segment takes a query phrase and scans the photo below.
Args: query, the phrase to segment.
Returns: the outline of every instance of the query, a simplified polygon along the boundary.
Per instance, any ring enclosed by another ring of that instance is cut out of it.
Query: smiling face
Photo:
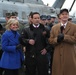
[[[67,22],[69,17],[69,13],[68,13],[65,11],[60,14],[60,18],[62,22]]]
[[[34,14],[32,18],[32,21],[34,25],[38,25],[40,22],[40,15],[38,14]]]
[[[17,23],[13,23],[10,25],[10,29],[14,31],[17,31],[19,27]]]
[[[19,28],[19,24],[18,20],[14,19],[9,19],[7,23],[6,28],[8,30],[12,30],[17,31]]]

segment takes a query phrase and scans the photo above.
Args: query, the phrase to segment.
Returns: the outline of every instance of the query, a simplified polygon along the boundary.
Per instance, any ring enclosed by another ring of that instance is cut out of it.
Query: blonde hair
[[[15,19],[12,18],[8,20],[6,27],[7,30],[11,30],[10,29],[11,24],[17,24],[19,27],[19,21],[16,19]]]

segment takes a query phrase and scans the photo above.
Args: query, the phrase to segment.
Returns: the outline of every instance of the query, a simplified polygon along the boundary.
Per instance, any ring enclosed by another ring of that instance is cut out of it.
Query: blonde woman
[[[17,31],[19,28],[19,24],[18,20],[14,19],[9,19],[6,26],[6,31],[5,32],[2,36],[2,47],[3,53],[1,61],[0,66],[1,67],[5,69],[5,71],[4,75],[18,75],[18,70],[21,66],[21,63],[24,59],[21,48],[21,46],[18,39],[19,39],[19,35],[20,36],[18,32]]]

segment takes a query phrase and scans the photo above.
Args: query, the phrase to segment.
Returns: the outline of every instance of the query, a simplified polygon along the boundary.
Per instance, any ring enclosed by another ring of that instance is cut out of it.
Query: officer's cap
[[[51,18],[56,18],[56,15],[51,15]]]
[[[12,11],[11,16],[18,16],[18,12],[13,12]]]
[[[5,16],[9,18],[11,17],[11,13],[6,13]]]
[[[47,20],[51,20],[51,16],[49,15],[47,15]]]
[[[40,18],[42,20],[46,20],[47,16],[45,15],[41,15]]]
[[[65,12],[69,13],[68,9],[61,9],[60,12],[61,15],[64,11]]]

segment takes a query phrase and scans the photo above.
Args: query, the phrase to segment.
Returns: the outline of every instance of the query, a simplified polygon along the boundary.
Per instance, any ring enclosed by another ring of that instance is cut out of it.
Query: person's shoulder
[[[8,36],[8,31],[6,30],[2,35],[3,37]]]
[[[7,26],[6,25],[6,23],[2,24],[3,27]]]
[[[60,25],[60,23],[56,23],[58,24],[55,24],[51,27],[54,28],[58,28]]]
[[[25,24],[24,23],[24,28],[26,28],[30,26],[29,22]]]
[[[4,35],[10,36],[12,32],[10,30],[6,30],[3,34]]]
[[[30,28],[30,26],[28,27],[23,28],[22,32],[27,32]]]
[[[75,25],[76,27],[76,24],[72,22],[68,22],[72,25]]]
[[[44,25],[40,23],[40,26],[39,27],[43,29],[44,28],[46,27]]]
[[[72,22],[68,22],[68,24],[72,27],[76,27],[76,24]]]

